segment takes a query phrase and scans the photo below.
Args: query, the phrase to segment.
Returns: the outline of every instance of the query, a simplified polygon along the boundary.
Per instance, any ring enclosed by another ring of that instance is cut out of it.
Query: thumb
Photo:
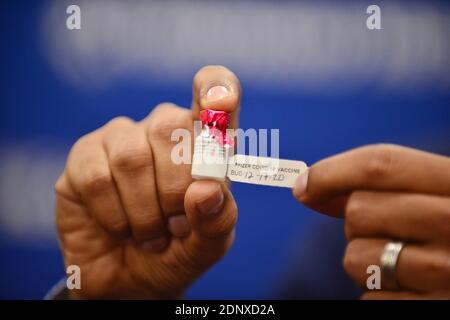
[[[335,217],[344,217],[345,208],[348,198],[348,194],[344,193],[322,198],[313,197],[314,193],[311,190],[318,190],[322,189],[317,185],[321,183],[321,179],[317,178],[324,175],[324,173],[317,174],[322,168],[316,164],[315,164],[298,176],[293,187],[293,194],[295,198],[306,206],[318,212]]]
[[[184,204],[187,217],[192,227],[192,232],[186,240],[185,251],[186,249],[194,261],[200,267],[207,267],[219,260],[227,251],[231,245],[234,239],[234,228],[237,221],[237,207],[234,198],[226,185],[215,181],[203,180],[193,182],[188,188],[185,197]]]

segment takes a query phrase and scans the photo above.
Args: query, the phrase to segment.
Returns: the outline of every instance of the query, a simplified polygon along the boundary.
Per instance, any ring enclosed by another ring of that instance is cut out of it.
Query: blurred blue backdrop
[[[241,78],[243,90],[241,128],[280,128],[280,157],[290,159],[301,159],[311,164],[320,159],[360,145],[381,142],[397,143],[450,155],[450,7],[443,1],[378,2],[382,11],[382,30],[366,29],[367,1],[325,2],[236,1],[218,2],[188,1],[54,1],[3,1],[0,5],[0,42],[1,46],[0,103],[0,298],[40,299],[65,273],[53,225],[53,184],[64,166],[65,156],[76,139],[102,125],[115,116],[126,115],[137,120],[145,117],[159,102],[168,101],[189,107],[191,97],[191,80],[197,69],[206,64],[225,64]],[[188,292],[187,298],[206,298],[353,297],[358,293],[343,273],[340,261],[345,245],[340,221],[319,215],[299,205],[288,190],[235,183],[233,189],[240,213],[235,244],[227,256],[200,279]],[[82,30],[66,29],[66,9],[69,4],[79,4],[82,14]]]

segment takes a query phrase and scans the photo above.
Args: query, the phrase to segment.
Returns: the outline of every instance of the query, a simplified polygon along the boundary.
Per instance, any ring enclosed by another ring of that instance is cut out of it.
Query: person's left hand
[[[397,261],[396,276],[398,288],[394,289],[381,286],[381,290],[367,291],[362,297],[369,299],[430,299],[437,298],[450,299],[450,158],[394,145],[375,145],[360,148],[323,160],[313,165],[306,174],[299,177],[293,191],[295,196],[303,203],[316,210],[331,215],[345,218],[345,232],[349,242],[346,251],[343,262],[345,270],[356,283],[367,289],[366,282],[369,275],[366,268],[370,265],[379,265],[384,246],[391,241],[401,241],[406,243]]]

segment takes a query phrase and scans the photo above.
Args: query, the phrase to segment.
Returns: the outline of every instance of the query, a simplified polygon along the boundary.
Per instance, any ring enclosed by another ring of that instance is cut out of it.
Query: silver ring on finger
[[[381,267],[381,271],[382,289],[395,290],[400,289],[397,278],[397,266],[399,257],[401,252],[405,245],[404,242],[399,241],[397,242],[391,241],[386,244],[380,258]]]

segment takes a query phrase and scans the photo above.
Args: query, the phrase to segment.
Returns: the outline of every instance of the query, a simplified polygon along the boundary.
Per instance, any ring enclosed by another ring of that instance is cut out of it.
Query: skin
[[[79,139],[70,152],[64,172],[56,183],[56,220],[61,248],[66,266],[75,264],[81,267],[81,290],[70,290],[72,298],[143,298],[157,299],[180,298],[188,287],[206,270],[223,257],[233,242],[237,213],[236,204],[227,185],[211,181],[193,181],[190,174],[191,165],[174,165],[170,158],[170,152],[175,143],[170,138],[172,131],[179,128],[193,130],[193,121],[198,119],[200,110],[207,108],[231,112],[231,127],[236,128],[238,124],[240,93],[239,81],[232,72],[222,66],[210,66],[202,69],[194,76],[192,105],[190,110],[166,103],[160,105],[146,118],[138,122],[123,117],[114,119],[101,128]],[[344,260],[345,270],[354,281],[365,288],[367,276],[366,267],[378,263],[384,246],[389,240],[398,239],[408,242],[398,260],[397,277],[400,289],[395,291],[388,288],[365,293],[363,299],[403,299],[450,298],[450,158],[393,145],[375,145],[358,148],[320,161],[312,166],[305,176],[299,177],[300,187],[296,186],[293,191],[298,200],[317,211],[345,219],[345,233],[349,241]],[[209,88],[222,85],[228,89],[228,95],[216,100],[207,99]]]
[[[148,298],[153,299],[180,298],[190,284],[226,253],[233,241],[235,224],[237,220],[237,206],[227,185],[212,181],[193,181],[190,173],[191,165],[174,165],[170,158],[170,151],[176,143],[170,140],[172,131],[181,127],[193,131],[193,121],[198,120],[200,110],[207,108],[231,112],[231,127],[237,127],[240,96],[240,83],[232,72],[222,66],[209,66],[200,70],[194,77],[192,106],[190,110],[166,103],[157,106],[148,117],[139,122],[123,117],[114,119],[99,129],[79,139],[70,152],[65,169],[56,184],[56,222],[65,265],[78,265],[81,270],[81,290],[70,290],[71,298]],[[207,91],[214,86],[225,86],[228,90],[228,95],[216,100],[207,99]]]
[[[345,219],[345,231],[348,243],[343,261],[344,268],[350,277],[363,288],[367,288],[366,281],[369,276],[366,272],[368,265],[380,265],[379,261],[385,244],[390,241],[401,240],[407,243],[399,257],[396,274],[399,288],[384,288],[382,282],[381,290],[369,291],[363,295],[362,299],[450,299],[450,158],[399,146],[382,144],[362,147],[322,160],[312,166],[307,176],[306,189],[294,189],[294,194],[302,203],[320,212]]]

